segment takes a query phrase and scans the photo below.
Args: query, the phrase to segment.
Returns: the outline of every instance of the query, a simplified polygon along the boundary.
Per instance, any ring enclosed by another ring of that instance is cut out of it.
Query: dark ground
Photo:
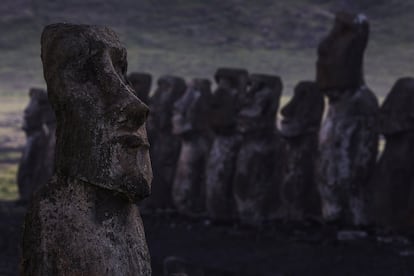
[[[198,270],[203,270],[206,275],[238,275],[242,276],[253,275],[384,275],[414,275],[414,253],[413,236],[405,236],[371,230],[367,230],[368,236],[364,238],[350,241],[337,241],[337,230],[334,226],[308,225],[296,225],[281,223],[266,226],[259,230],[233,225],[212,225],[207,220],[191,221],[171,213],[165,214],[143,214],[148,244],[151,252],[153,264],[153,276],[162,275],[162,264],[165,257],[174,256],[184,259]],[[0,248],[0,275],[17,275],[20,237],[25,209],[12,202],[0,202],[0,229],[1,233]]]

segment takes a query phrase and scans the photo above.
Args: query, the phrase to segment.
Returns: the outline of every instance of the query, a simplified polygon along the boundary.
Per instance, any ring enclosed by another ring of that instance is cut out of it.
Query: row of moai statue
[[[277,75],[249,74],[245,69],[219,68],[214,76],[216,87],[212,92],[212,83],[207,79],[195,79],[188,84],[180,77],[168,75],[159,79],[154,93],[150,96],[152,77],[149,73],[133,73],[128,76],[128,81],[136,96],[150,107],[150,114],[146,125],[154,174],[151,196],[140,204],[144,210],[176,208],[179,212],[192,217],[208,217],[217,221],[229,221],[240,220],[245,223],[258,224],[276,219],[299,220],[322,217],[326,221],[357,225],[375,223],[383,225],[406,225],[414,223],[414,193],[410,178],[410,93],[413,89],[413,79],[405,78],[398,80],[380,109],[375,95],[365,86],[363,75],[363,58],[369,35],[369,26],[365,16],[338,13],[332,30],[319,46],[316,81],[302,81],[295,87],[292,99],[281,111],[280,129],[275,125],[283,83]],[[55,134],[55,120],[47,101],[46,92],[36,89],[30,92],[31,100],[25,112],[25,129],[28,140],[19,170],[18,182],[22,200],[27,200],[35,188],[44,185],[52,174]],[[383,134],[387,142],[383,153],[376,163],[379,134]],[[324,95],[328,100],[328,110],[321,126],[321,121],[324,111]]]

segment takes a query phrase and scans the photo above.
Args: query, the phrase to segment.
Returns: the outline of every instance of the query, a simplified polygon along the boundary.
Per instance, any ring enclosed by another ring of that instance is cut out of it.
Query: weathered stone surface
[[[65,24],[52,24],[44,29],[41,40],[44,74],[48,89],[49,99],[56,114],[57,121],[56,142],[56,174],[48,184],[40,189],[34,198],[26,216],[23,241],[22,275],[151,275],[150,259],[141,218],[135,203],[149,195],[152,176],[145,126],[148,109],[134,94],[132,88],[127,85],[126,74],[127,66],[125,49],[114,32],[107,28],[94,26]]]
[[[384,136],[386,140],[386,144],[383,152],[376,166],[371,182],[369,195],[372,195],[371,208],[371,215],[378,224],[383,225],[401,227],[414,226],[414,173],[412,167],[414,160],[414,78],[402,78],[397,81],[388,95],[380,109],[380,119],[379,130]]]
[[[315,165],[318,149],[318,135],[324,108],[324,98],[322,93],[314,82],[308,81],[302,81],[295,87],[293,96],[289,103],[280,111],[283,117],[281,121],[281,133],[283,136],[286,147],[285,162],[281,192],[282,208],[282,212],[284,217],[289,220],[302,220],[306,218],[320,216],[321,211],[320,198],[315,178]]]
[[[131,84],[131,85],[135,92],[135,94],[140,100],[146,104],[150,103],[149,102],[149,96],[151,88],[152,80],[152,75],[148,73],[143,73],[133,72],[128,75],[128,79]]]
[[[17,182],[19,190],[20,200],[26,202],[30,199],[34,191],[48,182],[53,173],[54,167],[55,137],[56,123],[55,114],[49,103],[46,90],[33,88],[29,90],[30,101],[24,112],[23,126],[26,136],[26,144],[23,151],[19,166],[17,177]]]
[[[173,126],[173,133],[181,137],[182,143],[181,151],[177,167],[172,193],[173,201],[177,209],[182,213],[191,216],[197,216],[205,212],[205,204],[206,200],[205,196],[206,190],[205,183],[206,181],[205,170],[207,159],[211,145],[212,137],[209,127],[209,120],[211,93],[211,82],[206,79],[195,79],[190,85],[183,97],[175,103],[174,107]]]
[[[248,72],[242,69],[224,68],[219,68],[215,74],[215,79],[218,86],[213,95],[211,108],[210,123],[215,135],[213,144],[209,154],[206,172],[207,177],[206,186],[206,206],[208,216],[214,220],[226,221],[234,219],[236,215],[235,205],[233,197],[233,179],[236,167],[237,156],[242,140],[241,134],[236,129],[237,116],[241,106],[242,98],[246,92],[248,80]]]
[[[378,137],[376,129],[378,106],[377,98],[363,83],[362,69],[363,55],[368,39],[368,23],[364,15],[337,14],[334,29],[320,45],[317,66],[317,85],[329,98],[329,110],[321,128],[319,141],[318,182],[321,195],[323,217],[329,221],[339,221],[346,224],[366,224],[366,200],[364,192],[374,167],[378,148]]]
[[[249,77],[251,85],[244,97],[241,108],[237,116],[237,130],[242,136],[242,143],[237,156],[236,167],[233,182],[233,193],[236,205],[237,214],[242,223],[257,225],[276,218],[280,204],[279,191],[281,182],[281,178],[283,154],[283,145],[281,142],[280,135],[276,129],[276,116],[279,106],[279,101],[282,90],[282,83],[279,77],[275,76],[258,74],[254,74]]]
[[[179,137],[172,132],[172,121],[174,105],[176,101],[182,97],[186,90],[186,86],[185,82],[182,78],[174,76],[163,76],[158,81],[158,86],[150,100],[150,104],[151,112],[148,121],[148,126],[149,138],[151,145],[151,157],[154,173],[154,177],[151,196],[143,202],[143,208],[148,209],[160,208],[163,209],[173,207],[172,198],[172,188],[175,176],[176,168],[181,148],[181,141]]]

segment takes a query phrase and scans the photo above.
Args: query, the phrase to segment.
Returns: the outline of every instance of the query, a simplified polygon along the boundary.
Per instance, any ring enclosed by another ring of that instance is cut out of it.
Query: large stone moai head
[[[142,101],[146,104],[148,104],[149,96],[151,88],[152,80],[152,75],[148,73],[141,73],[133,72],[128,75],[128,79],[131,85],[135,92],[135,95]]]
[[[208,124],[211,98],[212,94],[211,89],[211,81],[207,79],[202,79],[198,78],[191,81],[185,94],[174,104],[173,127],[173,133],[179,135],[183,135],[185,136],[195,132],[202,132],[208,130]]]
[[[365,16],[361,14],[356,15],[345,13],[336,14],[334,26],[330,33],[320,43],[318,49],[318,58],[316,66],[316,80],[318,87],[330,97],[338,97],[334,93],[340,93],[346,90],[354,90],[364,83],[363,74],[363,56],[367,45],[369,33],[369,24]]]
[[[30,101],[24,111],[23,126],[23,130],[29,135],[34,132],[41,130],[46,130],[54,126],[56,121],[54,112],[50,105],[46,91],[42,89],[38,88],[30,88],[29,93]]]
[[[260,117],[265,120],[271,120],[273,123],[275,120],[278,109],[279,109],[280,97],[282,93],[283,85],[280,77],[276,76],[269,75],[263,74],[252,74],[249,79],[250,82],[250,86],[247,93],[252,95],[251,96],[260,98],[256,102],[260,105],[255,108],[259,108],[261,111]],[[267,96],[260,97],[261,94],[270,96],[274,98],[269,101]],[[261,97],[263,99],[261,102]]]
[[[399,134],[405,132],[414,130],[414,111],[412,108],[414,105],[414,78],[405,77],[407,78],[400,78],[394,85],[391,91],[386,98],[380,109],[380,119],[379,121],[380,127],[379,131],[385,135],[388,136]]]
[[[245,94],[247,90],[249,78],[248,72],[244,69],[232,68],[219,68],[216,72],[214,76],[217,86],[213,94],[212,101],[212,111],[210,119],[211,127],[216,130],[232,129],[235,125],[235,118],[241,103],[240,102],[241,95]]]
[[[149,194],[152,175],[145,124],[149,108],[136,97],[133,90],[127,83],[126,74],[127,68],[126,51],[113,31],[105,27],[65,24],[54,24],[46,27],[41,37],[42,51],[41,56],[51,104],[56,113],[57,123],[56,168],[57,176],[75,178],[97,186],[120,193],[132,201],[140,200]]]
[[[303,81],[296,85],[292,99],[282,108],[281,113],[283,117],[281,121],[281,134],[287,137],[296,137],[312,133],[317,133],[319,130],[324,109],[324,98],[322,93],[318,88],[315,82],[307,81]]]

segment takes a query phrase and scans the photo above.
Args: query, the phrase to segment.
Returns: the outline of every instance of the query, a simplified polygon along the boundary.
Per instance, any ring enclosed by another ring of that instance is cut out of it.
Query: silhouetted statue
[[[54,167],[55,137],[56,121],[54,112],[51,107],[45,90],[36,88],[33,88],[29,90],[30,102],[24,111],[23,128],[26,134],[26,144],[23,151],[18,170],[17,178],[17,182],[19,190],[20,200],[25,203],[30,199],[34,191],[48,182],[53,173]]]
[[[336,221],[347,224],[362,224],[366,223],[365,212],[365,199],[364,192],[373,169],[377,155],[378,137],[376,130],[378,103],[374,94],[364,85],[363,74],[363,55],[368,41],[369,25],[365,16],[340,13],[336,15],[334,27],[330,33],[319,45],[316,77],[318,86],[329,99],[329,110],[321,128],[319,140],[320,157],[318,163],[319,188],[321,196],[323,217],[329,221]]]
[[[410,226],[414,226],[414,172],[412,168],[414,161],[414,78],[401,78],[396,82],[391,91],[386,98],[380,110],[380,117],[379,130],[385,136],[386,142],[385,148],[382,154],[374,172],[371,183],[370,191],[372,195],[372,204],[371,209],[374,220],[379,224],[399,227]]]
[[[173,127],[173,133],[181,137],[182,143],[181,151],[177,167],[172,193],[173,200],[176,207],[181,213],[191,216],[196,216],[205,212],[205,204],[206,200],[205,195],[205,183],[206,179],[205,174],[205,170],[207,159],[211,145],[212,137],[209,127],[209,118],[211,95],[211,82],[206,79],[194,79],[181,99],[176,102],[174,106]]]
[[[145,125],[148,109],[134,94],[133,89],[127,85],[126,74],[127,63],[126,58],[127,53],[114,32],[105,27],[65,24],[52,24],[44,29],[41,40],[43,68],[50,101],[57,117],[56,148],[56,174],[48,184],[40,189],[33,199],[26,218],[24,231],[23,246],[22,275],[151,275],[150,256],[147,248],[143,226],[136,203],[149,195],[152,176]]]
[[[248,81],[248,73],[245,69],[219,68],[215,74],[215,80],[218,86],[213,94],[211,108],[210,123],[215,135],[213,144],[209,154],[206,172],[207,177],[206,188],[206,203],[207,213],[210,218],[214,220],[225,221],[236,219],[236,214],[233,191],[233,179],[236,167],[237,157],[242,138],[236,127],[237,116],[241,106],[241,100],[246,92]]]
[[[281,113],[283,117],[281,121],[281,134],[283,135],[286,146],[286,155],[281,192],[282,208],[283,217],[289,220],[301,220],[312,217],[320,217],[321,213],[321,206],[319,193],[315,179],[315,165],[318,149],[318,135],[324,108],[324,98],[322,93],[314,82],[308,81],[302,81],[295,87],[292,99],[282,108]]]
[[[276,128],[276,117],[279,106],[279,102],[282,90],[282,83],[279,77],[275,76],[259,74],[253,74],[250,78],[251,85],[243,100],[242,105],[237,117],[237,131],[242,134],[243,140],[238,155],[233,183],[234,195],[238,217],[243,223],[257,225],[276,218],[278,210],[280,205],[279,194],[281,176],[283,160],[283,147],[280,136]]]
[[[143,202],[143,208],[148,209],[160,208],[164,209],[173,207],[172,198],[172,186],[174,181],[176,168],[181,148],[181,142],[180,137],[172,133],[172,121],[174,105],[177,100],[186,92],[186,86],[185,82],[182,78],[174,76],[163,76],[158,81],[158,86],[150,100],[150,107],[151,111],[149,116],[147,128],[149,133],[149,140],[152,146],[150,151],[153,168],[154,177],[151,196]]]
[[[152,75],[148,73],[143,73],[133,72],[128,75],[128,79],[131,84],[131,85],[135,92],[135,94],[140,100],[146,104],[150,103],[149,102],[149,96],[151,88],[152,80]]]

